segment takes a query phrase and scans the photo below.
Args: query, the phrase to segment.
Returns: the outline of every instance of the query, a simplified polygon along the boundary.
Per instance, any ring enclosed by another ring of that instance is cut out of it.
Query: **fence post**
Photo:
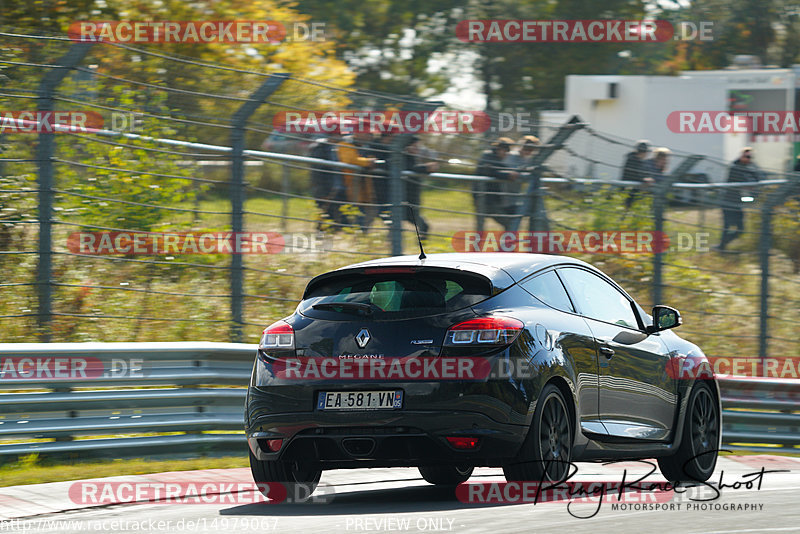
[[[476,232],[483,232],[485,227],[486,211],[486,194],[485,194],[487,182],[479,181],[474,184],[473,189],[476,208]]]
[[[759,251],[760,268],[761,272],[760,283],[759,344],[759,356],[761,361],[762,375],[765,375],[765,361],[768,356],[769,346],[769,312],[768,308],[769,302],[770,253],[772,243],[772,213],[775,207],[780,205],[796,191],[800,188],[800,175],[789,173],[786,177],[786,183],[777,188],[772,194],[768,194],[761,210],[761,221]]]
[[[769,332],[768,331],[768,311],[770,264],[769,257],[771,246],[771,222],[773,205],[768,201],[762,206],[761,213],[761,221],[759,251],[759,258],[761,274],[760,285],[759,350],[759,356],[761,361],[762,375],[765,373],[765,361],[767,357]]]
[[[541,166],[533,170],[531,178],[534,185],[533,197],[531,201],[532,203],[532,211],[529,216],[529,230],[533,232],[545,232],[549,231],[549,224],[547,219],[544,201],[544,196],[541,190]]]
[[[395,256],[403,254],[403,245],[402,224],[406,217],[406,208],[403,204],[405,199],[405,183],[404,179],[405,163],[404,152],[409,136],[406,132],[393,136],[389,158],[389,201],[391,205],[391,215],[390,238],[391,254]],[[445,103],[439,101],[416,102],[414,111],[422,113],[431,113]]]
[[[403,178],[404,160],[403,153],[406,136],[399,135],[395,135],[392,140],[389,167],[389,201],[391,205],[391,226],[390,231],[391,253],[394,256],[403,255],[402,230],[402,224],[404,219],[403,212],[404,185]]]
[[[37,159],[39,171],[38,213],[39,233],[37,278],[38,300],[38,335],[41,342],[51,342],[50,327],[52,319],[52,225],[53,203],[53,164],[52,159],[55,147],[54,134],[43,131],[39,135],[37,150]],[[58,67],[49,69],[42,79],[38,88],[38,109],[39,113],[55,111],[53,95],[56,88],[73,68],[81,62],[93,44],[92,42],[80,42],[71,46],[65,55],[57,60]]]
[[[544,163],[550,156],[563,147],[567,139],[575,132],[585,126],[579,116],[575,115],[566,123],[559,127],[558,131],[553,135],[547,143],[541,146],[538,152],[533,158],[530,165],[528,188],[523,197],[523,204],[518,209],[510,224],[509,231],[514,232],[518,231],[523,217],[532,212],[535,195],[540,184],[539,176],[541,172],[541,168]]]
[[[704,158],[700,155],[690,155],[684,159],[672,173],[656,183],[654,188],[653,209],[655,239],[658,240],[653,259],[653,274],[652,305],[658,305],[662,303],[663,287],[663,259],[664,253],[663,248],[666,241],[664,233],[664,211],[667,200],[667,195],[673,184],[685,175],[695,164]]]
[[[286,163],[282,163],[282,191],[283,195],[282,202],[282,211],[281,226],[283,231],[287,231],[289,210],[289,203],[290,199],[288,195],[290,191],[290,174],[291,168]]]
[[[230,136],[231,146],[231,179],[230,188],[232,233],[236,244],[238,235],[244,230],[243,212],[246,193],[245,188],[244,158],[243,153],[245,146],[245,128],[247,120],[266,99],[279,88],[283,81],[289,77],[289,73],[278,73],[269,77],[233,115],[232,120],[233,129]],[[243,257],[234,250],[231,256],[230,278],[231,302],[231,317],[232,323],[231,340],[235,342],[243,342]]]

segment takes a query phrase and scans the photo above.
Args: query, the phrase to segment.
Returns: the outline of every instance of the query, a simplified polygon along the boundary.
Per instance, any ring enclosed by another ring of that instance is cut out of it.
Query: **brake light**
[[[263,335],[259,344],[259,349],[294,349],[294,330],[289,324],[282,320],[274,323],[263,331]]]
[[[472,449],[476,448],[479,442],[479,438],[473,437],[446,437],[447,442],[454,448],[463,450]]]
[[[410,274],[414,273],[418,270],[413,267],[372,267],[364,269],[364,274]]]
[[[504,317],[484,317],[464,321],[453,326],[448,330],[445,340],[445,345],[458,346],[502,345],[511,343],[517,337],[524,327],[523,323],[517,319]]]

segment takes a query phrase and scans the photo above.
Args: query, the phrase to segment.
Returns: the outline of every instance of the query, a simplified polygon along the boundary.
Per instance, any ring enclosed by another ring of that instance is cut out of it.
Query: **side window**
[[[588,317],[610,323],[638,329],[638,323],[630,302],[627,297],[616,288],[600,277],[586,270],[575,268],[562,268],[557,270],[564,281],[575,304],[581,314]]]
[[[528,292],[546,304],[563,311],[573,312],[575,311],[564,288],[559,278],[553,269],[523,282],[522,287]]]

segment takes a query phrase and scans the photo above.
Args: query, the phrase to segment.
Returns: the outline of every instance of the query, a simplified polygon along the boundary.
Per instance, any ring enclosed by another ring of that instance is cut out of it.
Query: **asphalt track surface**
[[[134,503],[87,507],[74,504],[67,497],[75,482],[0,488],[0,523],[0,532],[68,533],[89,532],[296,532],[300,533],[369,532],[549,533],[553,532],[586,533],[656,532],[713,533],[800,532],[800,458],[758,455],[721,458],[711,482],[719,490],[719,482],[741,488],[723,487],[715,500],[699,501],[717,496],[710,487],[688,488],[686,493],[630,492],[621,504],[612,497],[599,504],[598,499],[546,502],[476,504],[457,499],[453,488],[433,487],[420,478],[416,469],[401,468],[324,471],[321,486],[309,502],[302,504],[251,503],[245,495],[237,495],[236,502],[196,503]],[[608,466],[592,463],[577,464],[579,471],[572,480],[593,481],[633,481],[649,471],[648,465],[628,462]],[[182,482],[207,479],[209,474],[250,482],[247,469],[157,474],[96,480],[174,480]],[[477,469],[468,483],[503,482],[501,469]],[[33,513],[36,509],[8,508],[17,502],[38,500],[58,513]],[[644,480],[651,482],[664,481],[657,472]]]

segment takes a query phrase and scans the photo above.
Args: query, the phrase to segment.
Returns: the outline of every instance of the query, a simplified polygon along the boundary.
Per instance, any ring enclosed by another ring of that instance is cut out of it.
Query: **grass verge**
[[[66,463],[59,463],[41,460],[34,454],[22,458],[15,462],[0,466],[0,487],[86,479],[125,475],[135,475],[174,471],[184,471],[204,469],[223,469],[249,467],[248,457],[205,457],[201,458],[157,460],[139,458],[133,459],[97,460]]]

